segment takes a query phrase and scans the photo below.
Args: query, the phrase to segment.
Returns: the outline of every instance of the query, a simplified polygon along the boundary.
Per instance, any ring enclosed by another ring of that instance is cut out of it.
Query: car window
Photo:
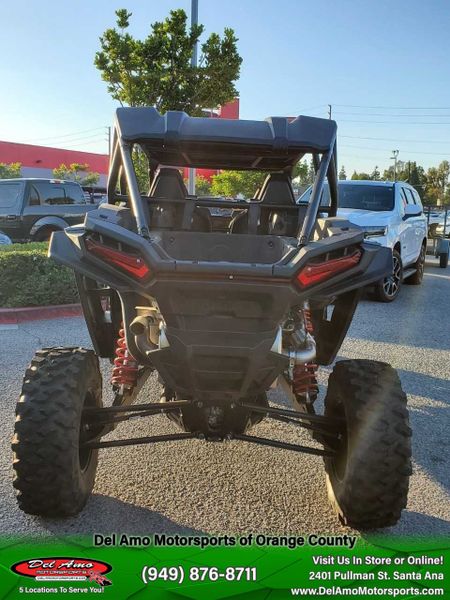
[[[35,182],[34,187],[39,196],[41,205],[50,205],[69,204],[73,204],[73,201],[69,198],[67,198],[65,192],[64,187],[60,184],[56,184],[44,181],[39,182]]]
[[[415,200],[415,203],[420,207],[422,207],[422,205],[421,201],[420,196],[416,190],[412,190],[412,193]]]
[[[71,199],[69,203],[80,204],[85,204],[86,202],[82,188],[78,185],[74,184],[64,184],[63,188],[64,188],[67,199]]]
[[[40,203],[39,195],[34,185],[33,184],[30,188],[29,198],[28,202],[30,206],[39,205]]]
[[[394,192],[393,187],[382,185],[371,185],[344,183],[339,183],[339,207],[371,211],[389,211],[393,209],[394,203]]]
[[[23,182],[10,182],[6,183],[0,183],[0,208],[9,208],[14,206],[20,194],[23,187]]]
[[[323,189],[321,197],[320,206],[323,207],[329,207],[331,203],[329,191],[328,183],[325,183]],[[297,203],[309,203],[312,192],[312,185],[297,199]]]
[[[400,188],[400,194],[402,201],[402,203],[403,209],[408,203],[404,188]]]
[[[410,189],[408,188],[402,188],[402,192],[404,193],[406,200],[407,204],[411,204],[412,205],[416,204],[415,199]]]

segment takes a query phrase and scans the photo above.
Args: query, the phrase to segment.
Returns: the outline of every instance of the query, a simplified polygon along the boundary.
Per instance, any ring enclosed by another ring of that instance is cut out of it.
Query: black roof
[[[198,117],[191,117],[180,111],[170,111],[162,115],[153,107],[123,107],[116,110],[116,129],[123,140],[130,143],[138,143],[156,163],[171,166],[191,166],[207,168],[251,169],[260,170],[279,170],[292,167],[305,153],[322,153],[333,148],[336,135],[336,123],[332,120],[301,116],[291,120],[284,117],[270,117],[263,121],[239,120]]]

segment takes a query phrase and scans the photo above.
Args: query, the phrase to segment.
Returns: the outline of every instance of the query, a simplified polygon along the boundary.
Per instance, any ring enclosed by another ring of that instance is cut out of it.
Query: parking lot
[[[327,502],[322,458],[236,442],[216,443],[193,441],[102,450],[94,493],[84,511],[77,517],[65,520],[46,520],[25,515],[18,510],[13,492],[10,442],[13,426],[15,402],[19,394],[23,372],[37,347],[56,345],[90,345],[82,318],[67,318],[50,321],[36,321],[0,330],[0,413],[2,429],[0,452],[0,532],[54,535],[96,532],[125,532],[147,534],[157,532],[302,533],[349,531],[339,524]],[[413,432],[414,475],[411,481],[409,503],[399,524],[390,531],[402,534],[450,534],[450,476],[448,467],[450,456],[450,269],[440,270],[434,259],[428,259],[423,286],[405,286],[395,303],[387,305],[363,300],[338,358],[371,358],[389,362],[398,370],[409,401]],[[133,421],[121,425],[111,437],[159,434],[176,429],[163,415],[151,420]],[[265,422],[255,428],[254,433],[295,442],[309,442],[306,434],[282,423]],[[141,395],[141,401],[158,400],[160,387],[153,375]],[[272,393],[271,400],[278,405],[285,402],[281,395]],[[104,379],[108,381],[110,364],[103,362]],[[329,370],[321,369],[320,384],[325,383]]]

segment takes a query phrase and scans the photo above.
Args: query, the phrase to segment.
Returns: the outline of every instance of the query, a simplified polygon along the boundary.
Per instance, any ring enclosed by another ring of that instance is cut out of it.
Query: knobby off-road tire
[[[98,450],[79,450],[82,408],[86,406],[102,407],[101,392],[102,382],[97,358],[93,351],[80,348],[47,348],[37,352],[24,376],[22,392],[16,408],[15,432],[12,443],[15,475],[13,486],[17,489],[18,505],[24,512],[44,516],[69,516],[78,513],[84,506],[93,488],[97,466]]]
[[[414,267],[416,270],[414,274],[404,280],[405,283],[411,285],[420,285],[423,280],[425,264],[426,256],[426,248],[425,244],[422,244],[421,249],[419,256],[414,264]]]
[[[348,360],[337,363],[330,377],[328,390],[325,402],[325,416],[345,418],[345,432],[340,442],[334,445],[337,451],[336,457],[324,459],[329,499],[343,523],[358,529],[374,529],[394,525],[400,517],[402,509],[406,507],[411,465],[411,431],[408,420],[407,399],[395,370],[389,364],[368,360]]]

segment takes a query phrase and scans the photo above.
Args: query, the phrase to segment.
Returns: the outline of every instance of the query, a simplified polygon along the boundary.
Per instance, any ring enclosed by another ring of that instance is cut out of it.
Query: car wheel
[[[58,229],[50,228],[44,228],[40,230],[34,235],[33,241],[38,242],[49,242],[52,234],[54,231],[58,231]]]
[[[392,274],[380,281],[375,288],[376,299],[379,301],[388,303],[394,301],[398,294],[399,294],[403,276],[403,270],[401,257],[397,250],[393,250],[393,269]]]
[[[414,264],[414,268],[416,269],[415,273],[406,279],[405,278],[405,283],[412,285],[419,285],[422,283],[424,272],[425,263],[426,249],[425,244],[422,244],[421,250],[419,256],[417,260]]]

